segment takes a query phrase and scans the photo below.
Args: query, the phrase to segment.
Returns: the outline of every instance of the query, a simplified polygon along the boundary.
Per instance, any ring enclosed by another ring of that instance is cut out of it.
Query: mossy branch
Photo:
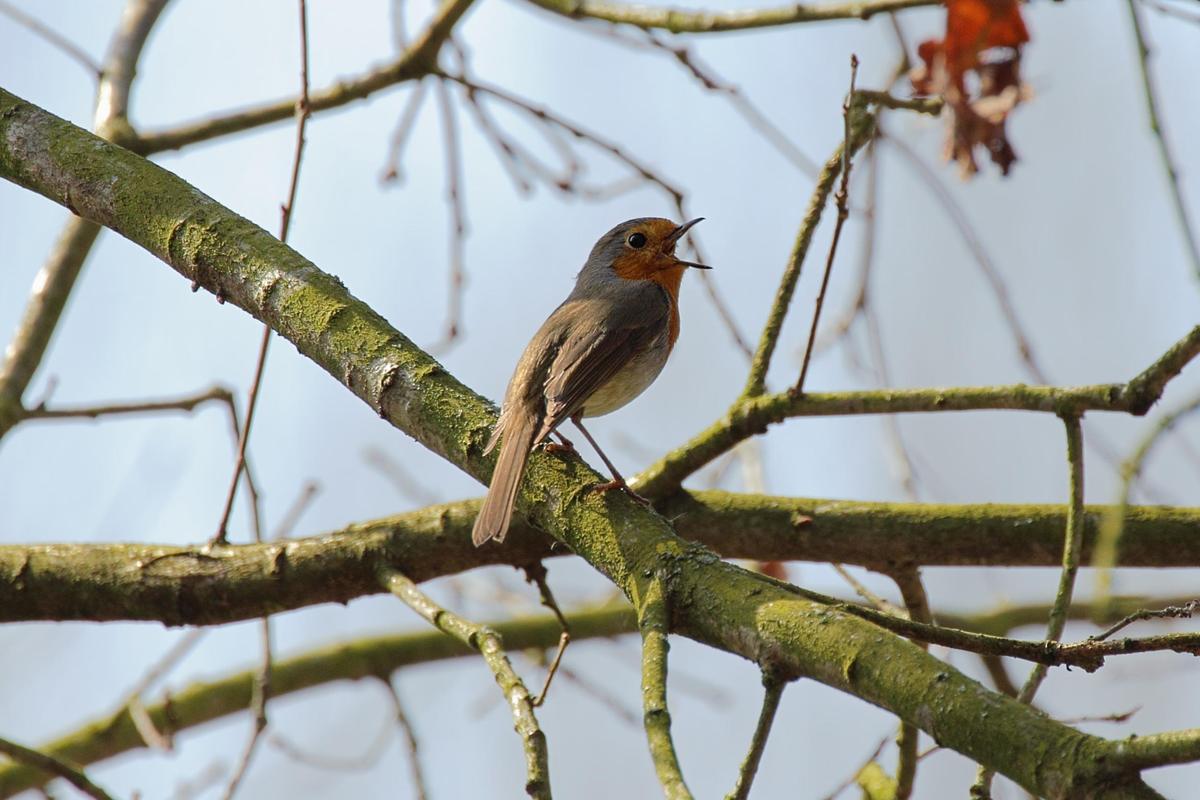
[[[520,517],[516,519],[503,548],[474,548],[469,535],[480,501],[466,500],[357,524],[315,536],[260,544],[233,545],[213,552],[167,544],[92,544],[0,545],[0,622],[47,620],[157,620],[169,625],[216,625],[327,602],[342,602],[381,591],[374,573],[382,565],[395,565],[418,582],[490,565],[520,566],[565,551]],[[1066,513],[1062,505],[944,505],[876,503],[764,496],[707,491],[678,494],[657,505],[680,535],[712,547],[723,557],[770,561],[809,561],[857,564],[892,573],[895,565],[980,566],[1055,566],[1061,559]],[[1200,566],[1200,509],[1132,506],[1121,551],[1125,567]],[[1085,514],[1083,558],[1089,558],[1108,507],[1093,506]],[[1122,602],[1122,614],[1134,610]]]
[[[623,496],[586,491],[601,477],[578,458],[537,453],[531,458],[521,502],[533,521],[613,581],[629,597],[645,596],[650,583],[661,579],[676,632],[759,663],[769,662],[785,678],[808,677],[879,706],[920,727],[944,745],[1003,774],[1033,792],[1054,797],[1090,792],[1095,798],[1156,796],[1135,771],[1111,766],[1118,744],[1076,731],[984,687],[905,640],[846,611],[804,598],[764,577],[724,563],[711,551],[678,538],[664,519]],[[481,481],[488,478],[492,462],[482,456],[482,445],[495,419],[493,408],[328,275],[259,228],[220,205],[170,173],[0,89],[0,174],[128,237],[191,281],[264,321],[396,427]],[[1048,772],[1039,753],[1048,751],[1063,754]],[[272,565],[277,575],[287,571],[286,559]]]
[[[340,681],[387,677],[405,666],[476,655],[478,651],[439,630],[375,637],[327,646],[275,661],[272,673],[272,694],[276,698]],[[193,684],[169,695],[162,702],[145,706],[145,713],[159,732],[174,733],[247,711],[257,670],[244,670],[211,682]],[[78,764],[87,765],[148,746],[135,724],[128,705],[108,716],[96,720],[63,737],[44,745],[44,753]],[[579,610],[568,614],[574,640],[578,641],[627,633],[637,630],[634,610],[623,604]],[[561,632],[557,617],[547,615],[488,624],[513,649],[553,647]],[[49,775],[22,764],[0,764],[0,798],[6,798],[49,780]]]

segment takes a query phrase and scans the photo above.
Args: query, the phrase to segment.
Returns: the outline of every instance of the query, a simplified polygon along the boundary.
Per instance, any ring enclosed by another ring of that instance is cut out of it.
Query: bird
[[[600,456],[614,478],[593,488],[600,490],[622,489],[641,502],[582,424],[582,418],[601,416],[621,408],[643,392],[659,376],[678,337],[680,326],[678,296],[683,274],[688,268],[711,269],[708,265],[682,260],[675,255],[676,245],[702,217],[680,224],[664,218],[646,217],[624,221],[600,237],[577,276],[573,291],[547,318],[526,347],[507,386],[499,417],[483,454],[501,446],[489,488],[473,527],[472,540],[477,547],[492,539],[502,543],[509,528],[515,501],[529,455],[544,441],[548,449],[573,451],[573,445],[557,429],[570,418]],[[562,444],[546,440],[554,433]]]

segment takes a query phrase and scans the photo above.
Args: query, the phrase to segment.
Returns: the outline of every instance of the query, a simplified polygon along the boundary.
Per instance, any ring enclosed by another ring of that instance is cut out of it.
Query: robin
[[[599,239],[577,277],[572,293],[547,319],[524,350],[508,385],[499,419],[484,451],[485,456],[500,443],[500,453],[484,503],[473,527],[473,543],[478,546],[491,539],[502,542],[509,527],[516,495],[530,453],[554,432],[562,444],[547,443],[547,448],[570,451],[574,448],[556,429],[570,418],[601,457],[614,479],[595,488],[601,490],[622,489],[640,501],[582,424],[582,418],[600,416],[620,408],[642,393],[659,375],[679,335],[678,292],[685,269],[710,267],[680,259],[674,253],[677,243],[702,217],[678,226],[665,218],[637,218],[619,224]]]

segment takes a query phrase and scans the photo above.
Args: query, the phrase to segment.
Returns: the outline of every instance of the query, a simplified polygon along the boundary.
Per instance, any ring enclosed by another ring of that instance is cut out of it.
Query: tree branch
[[[806,394],[798,397],[786,392],[756,396],[744,396],[735,401],[725,415],[685,445],[669,453],[638,476],[634,485],[638,493],[654,498],[670,493],[687,477],[746,438],[765,432],[768,426],[795,417],[989,410],[1022,410],[1060,415],[1088,411],[1108,411],[1143,415],[1157,401],[1166,386],[1200,351],[1200,326],[1195,327],[1146,370],[1127,383],[1060,388],[1020,384],[988,387],[893,389]]]
[[[876,14],[918,7],[937,5],[940,0],[866,0],[831,4],[794,3],[779,8],[720,12],[694,11],[621,4],[602,0],[529,0],[541,8],[572,19],[587,18],[631,25],[646,29],[659,28],[675,33],[710,33],[845,19],[867,19]]]
[[[500,634],[489,626],[472,623],[443,608],[418,589],[415,583],[397,570],[384,568],[379,571],[379,580],[382,585],[440,631],[456,639],[479,653],[492,671],[513,716],[515,729],[520,737],[525,751],[527,778],[525,789],[530,798],[550,800],[551,796],[546,738],[537,721],[529,692],[513,668],[504,650]]]
[[[646,595],[639,597],[638,624],[642,640],[642,672],[643,722],[654,767],[666,800],[689,800],[693,797],[684,780],[671,734],[671,719],[667,703],[668,633],[670,614],[661,579],[650,582]]]
[[[385,681],[395,671],[406,666],[475,655],[478,651],[438,630],[360,639],[319,648],[273,663],[272,694],[276,698],[338,681],[377,678]],[[144,709],[156,729],[173,733],[247,711],[257,670],[245,670],[211,682],[193,684]],[[147,746],[126,706],[111,715],[81,726],[78,730],[45,745],[45,753],[79,764],[91,764]],[[623,604],[574,611],[568,615],[575,640],[613,636],[637,630],[634,610]],[[554,616],[548,615],[488,624],[514,649],[551,647],[560,634],[560,624]],[[47,781],[46,773],[22,764],[0,764],[0,798],[6,798]]]
[[[334,85],[309,94],[309,109],[314,113],[342,106],[398,84],[423,77],[436,69],[437,54],[459,20],[475,0],[444,0],[420,37],[396,60],[351,79],[340,81]],[[142,134],[126,146],[143,156],[178,148],[293,118],[297,104],[297,98],[288,98],[245,110],[225,113],[219,116],[161,131]]]
[[[194,547],[160,544],[92,544],[0,545],[0,622],[43,620],[157,620],[169,625],[215,625],[328,602],[340,603],[380,591],[374,570],[391,563],[417,582],[491,565],[521,566],[554,554],[551,538],[517,516],[503,548],[473,548],[469,535],[480,501],[466,500],[357,524],[312,537],[232,546],[207,554]],[[802,499],[708,491],[679,494],[657,505],[681,536],[711,546],[725,558],[771,561],[799,560],[858,564],[888,573],[919,555],[922,564],[946,566],[1052,566],[1060,564],[1066,515],[1063,505],[933,505]],[[1123,567],[1200,566],[1200,509],[1131,507],[1122,546]],[[1107,506],[1086,508],[1083,558],[1090,558]],[[1000,615],[1022,625],[1036,622],[1016,608]],[[984,628],[996,632],[999,619]]]

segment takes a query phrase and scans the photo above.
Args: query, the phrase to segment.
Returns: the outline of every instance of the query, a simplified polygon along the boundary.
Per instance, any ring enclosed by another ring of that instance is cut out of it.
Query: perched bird
[[[705,265],[684,261],[675,256],[675,245],[700,218],[679,225],[662,218],[637,218],[619,224],[599,239],[577,277],[573,291],[542,325],[523,352],[507,388],[499,420],[484,451],[485,455],[500,443],[500,453],[484,503],[472,529],[476,547],[493,538],[502,542],[508,529],[518,488],[531,451],[570,418],[600,455],[614,479],[596,488],[631,490],[582,424],[580,418],[604,415],[623,406],[643,392],[661,372],[679,334],[678,293],[684,271],[689,267],[708,269]],[[557,433],[563,444],[548,447],[571,450],[571,443]]]

